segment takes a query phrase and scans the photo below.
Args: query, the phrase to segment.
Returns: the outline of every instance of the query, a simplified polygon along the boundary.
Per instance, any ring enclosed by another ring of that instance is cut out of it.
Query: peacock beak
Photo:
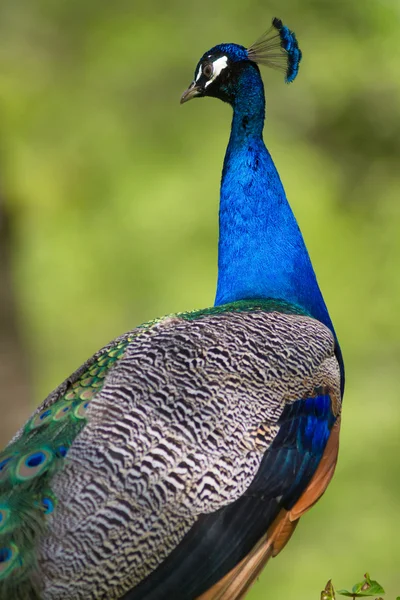
[[[180,102],[182,104],[188,101],[197,96],[198,96],[202,95],[202,91],[200,87],[195,84],[197,83],[193,82],[192,82],[188,89],[183,93],[181,97]]]

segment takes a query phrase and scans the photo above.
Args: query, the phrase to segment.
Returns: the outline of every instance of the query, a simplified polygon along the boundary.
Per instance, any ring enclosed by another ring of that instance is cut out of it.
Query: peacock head
[[[270,29],[266,32],[249,48],[231,43],[217,45],[204,54],[201,58],[196,68],[193,81],[181,97],[181,104],[196,97],[212,96],[233,104],[244,73],[255,72],[259,74],[258,64],[262,64],[285,71],[285,81],[289,83],[293,81],[297,75],[302,54],[299,48],[295,34],[278,19],[274,18]]]

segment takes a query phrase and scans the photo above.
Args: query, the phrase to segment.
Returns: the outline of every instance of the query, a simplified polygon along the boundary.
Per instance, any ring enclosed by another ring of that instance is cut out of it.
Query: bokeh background
[[[280,72],[263,69],[267,98],[266,139],[303,232],[342,346],[347,370],[340,459],[335,478],[323,500],[304,518],[286,551],[269,564],[248,598],[254,599],[316,600],[329,577],[340,588],[353,584],[367,570],[385,586],[389,600],[400,594],[400,435],[400,271],[400,2],[396,0],[281,0],[159,1],[117,0],[1,0],[0,11],[0,310],[1,441],[5,443],[35,404],[90,355],[116,335],[158,315],[212,305],[216,280],[218,193],[221,167],[230,127],[230,109],[212,98],[179,106],[179,96],[188,85],[199,57],[213,44],[231,41],[248,45],[268,27],[272,16],[279,16],[296,31],[304,56],[297,82],[287,87]]]

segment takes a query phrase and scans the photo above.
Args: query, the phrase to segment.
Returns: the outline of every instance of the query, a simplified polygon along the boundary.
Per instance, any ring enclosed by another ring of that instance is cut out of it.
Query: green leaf
[[[332,580],[329,580],[326,585],[324,589],[321,593],[320,600],[335,600],[335,593],[333,585],[331,581]]]
[[[375,580],[371,580],[369,575],[367,572],[364,576],[365,579],[361,582],[353,586],[352,591],[344,590],[340,590],[337,592],[341,595],[354,598],[362,597],[375,596],[378,594],[384,594],[385,592],[381,585]]]

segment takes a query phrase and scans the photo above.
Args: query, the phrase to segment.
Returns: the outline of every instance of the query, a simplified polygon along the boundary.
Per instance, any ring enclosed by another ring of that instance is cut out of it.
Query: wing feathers
[[[132,600],[193,599],[222,582],[218,589],[224,598],[241,596],[272,553],[276,553],[290,537],[298,517],[322,493],[333,470],[331,457],[300,508],[296,505],[316,471],[334,421],[341,407],[338,403],[340,379],[332,334],[324,325],[306,316],[268,312],[253,307],[252,311],[223,312],[168,319],[121,338],[129,344],[89,406],[88,423],[72,445],[64,468],[51,480],[51,489],[57,497],[57,507],[49,517],[49,530],[37,551],[46,598],[73,597],[77,600],[126,598]],[[283,512],[272,532],[271,526],[282,508],[291,513]],[[223,579],[239,563],[235,578]],[[54,393],[43,406],[54,401]]]
[[[195,600],[239,600],[244,597],[270,558],[277,555],[289,540],[297,525],[298,521],[291,522],[287,511],[282,509],[267,532],[242,561],[209,590]]]
[[[338,455],[339,443],[340,421],[340,416],[333,426],[327,445],[318,467],[309,485],[298,501],[289,513],[291,521],[295,521],[298,519],[315,504],[325,491],[334,474]]]
[[[195,600],[240,600],[244,596],[261,572],[269,558],[277,556],[290,539],[298,523],[301,516],[315,504],[325,491],[334,473],[337,460],[340,425],[340,417],[334,425],[318,468],[306,490],[293,508],[289,511],[282,509],[267,532],[244,559],[209,590]]]

